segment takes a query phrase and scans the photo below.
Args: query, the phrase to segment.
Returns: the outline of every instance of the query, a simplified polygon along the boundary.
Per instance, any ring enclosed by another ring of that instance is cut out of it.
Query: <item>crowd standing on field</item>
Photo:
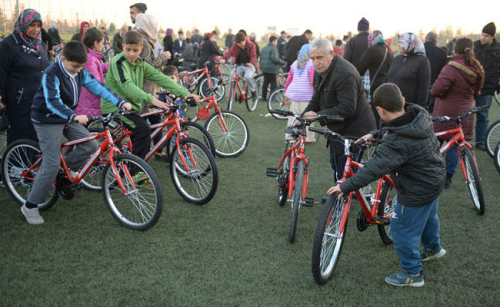
[[[308,118],[315,118],[318,114],[342,116],[343,122],[319,122],[339,134],[360,137],[382,135],[388,140],[375,157],[351,179],[330,189],[329,193],[351,191],[392,171],[398,189],[397,220],[391,224],[396,249],[404,271],[386,278],[387,282],[394,285],[423,285],[422,261],[438,258],[446,253],[440,243],[437,211],[439,195],[444,188],[449,188],[458,163],[457,150],[449,150],[445,162],[439,153],[439,142],[447,141],[446,137],[437,140],[433,132],[454,128],[454,122],[438,124],[432,129],[430,116],[457,116],[476,106],[491,106],[493,95],[500,85],[500,44],[495,40],[496,26],[492,21],[482,28],[481,39],[474,42],[468,38],[456,38],[447,45],[447,51],[437,46],[437,33],[429,32],[423,41],[416,33],[406,32],[398,36],[398,55],[393,54],[390,39],[386,39],[380,30],[370,30],[370,22],[364,17],[357,24],[358,35],[349,34],[333,42],[323,38],[313,39],[313,32],[308,29],[300,35],[289,37],[286,31],[281,31],[279,37],[271,36],[262,51],[255,34],[240,30],[234,35],[230,28],[225,36],[223,50],[217,46],[218,31],[201,34],[197,28],[186,32],[178,30],[174,41],[174,30],[168,27],[161,45],[158,33],[159,24],[154,15],[146,13],[147,4],[137,3],[129,7],[133,29],[122,28],[113,37],[112,47],[115,55],[107,64],[103,60],[103,46],[109,42],[105,28],[82,20],[78,31],[64,47],[61,60],[57,60],[50,66],[53,46],[63,43],[54,22],[44,36],[43,22],[40,13],[32,9],[22,10],[11,34],[0,43],[0,85],[1,107],[6,113],[10,124],[7,131],[8,144],[20,139],[29,139],[39,142],[45,159],[27,201],[20,209],[30,224],[44,223],[37,207],[45,198],[59,168],[59,146],[62,136],[73,139],[90,135],[85,127],[89,116],[111,113],[119,106],[146,113],[150,104],[163,109],[169,107],[155,95],[162,87],[181,97],[199,98],[178,85],[177,67],[191,70],[203,67],[208,61],[210,74],[215,74],[215,61],[220,57],[235,64],[237,73],[248,82],[249,93],[254,100],[259,93],[254,76],[263,72],[264,79],[260,98],[267,100],[270,90],[277,88],[276,78],[280,70],[288,74],[285,86],[285,95],[292,100],[291,110]],[[133,154],[144,158],[149,150],[150,126],[137,112],[125,115],[124,125],[132,131]],[[472,140],[475,122],[476,149],[485,150],[485,136],[489,121],[487,109],[462,121],[466,140]],[[69,152],[66,159],[70,168],[76,172],[97,146],[94,140]],[[343,146],[330,141],[329,159],[336,178],[340,180],[346,159]],[[402,143],[413,148],[412,137],[428,152],[408,154]],[[440,170],[438,175],[421,180],[416,174],[424,171],[428,174]],[[306,142],[316,143],[316,135],[308,133]],[[152,124],[160,121],[159,116],[148,119]],[[159,150],[157,159],[164,160],[164,154]],[[420,243],[425,247],[422,255],[418,252]],[[356,159],[361,159],[362,150],[354,154]]]

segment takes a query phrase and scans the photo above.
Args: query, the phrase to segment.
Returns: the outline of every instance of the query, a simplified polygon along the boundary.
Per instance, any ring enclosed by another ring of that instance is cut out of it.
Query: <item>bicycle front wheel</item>
[[[497,145],[500,141],[500,119],[489,126],[486,133],[486,140],[485,144],[486,144],[487,153],[493,158],[494,156],[494,152]]]
[[[392,218],[392,215],[395,209],[397,200],[396,199],[397,192],[393,185],[388,181],[384,181],[382,190],[380,194],[380,202],[378,203],[377,216],[383,218]],[[384,244],[389,245],[393,243],[391,230],[390,229],[390,224],[385,225],[377,225],[379,234]]]
[[[343,231],[340,230],[341,226],[343,213],[346,207],[346,197],[337,198],[337,194],[333,194],[329,196],[319,219],[314,239],[312,255],[312,272],[316,283],[322,285],[330,280],[337,265],[344,242],[347,225],[347,219],[345,225]]]
[[[494,162],[498,172],[500,172],[500,141],[497,145],[496,150],[495,148]]]
[[[288,185],[290,166],[290,159],[291,155],[289,152],[285,158],[282,164],[278,170],[278,174],[277,178],[278,182],[278,202],[279,206],[283,206],[286,203],[288,195]],[[287,142],[285,148],[285,153],[287,152],[290,147],[291,146],[289,142]]]
[[[290,109],[291,104],[291,100],[285,96],[285,92],[284,88],[276,88],[270,95],[268,99],[268,109],[269,111],[274,110],[282,110],[289,111]],[[287,116],[278,115],[278,114],[271,113],[272,116],[277,119],[287,119]]]
[[[218,156],[227,158],[232,157],[236,157],[243,153],[248,145],[250,134],[246,123],[240,115],[230,111],[221,111],[221,113],[212,113],[204,124],[206,129],[211,136],[214,142],[216,155]]]
[[[219,85],[217,89],[214,94],[217,102],[221,101],[224,97],[225,93],[225,86],[222,82],[219,84],[220,80],[219,79],[214,77],[210,77],[212,85]],[[208,97],[212,95],[212,93],[208,84],[208,78],[204,78],[200,83],[199,87],[199,91],[200,95],[204,98]]]
[[[297,167],[297,171],[295,177],[294,187],[292,192],[291,207],[292,211],[290,227],[288,238],[289,243],[293,243],[295,239],[297,225],[298,215],[301,203],[303,199],[303,189],[305,169],[305,164],[303,160],[299,160]]]
[[[203,205],[209,202],[214,196],[216,192],[218,184],[218,170],[214,159],[207,148],[199,141],[190,138],[180,140],[180,148],[176,146],[173,150],[170,162],[170,172],[175,187],[179,194],[187,201],[199,205]]]
[[[163,196],[159,180],[151,167],[145,161],[134,155],[130,154],[121,154],[114,158],[114,163],[118,172],[115,174],[109,162],[102,173],[103,193],[104,200],[113,217],[122,225],[127,228],[144,231],[154,226],[160,218],[163,207]],[[121,181],[123,188],[119,185]]]
[[[205,128],[199,124],[194,122],[181,122],[181,127],[186,135],[190,138],[193,138],[202,142],[209,150],[211,154],[215,157],[216,152],[215,151],[215,146],[211,136]],[[169,158],[176,144],[175,141],[178,133],[174,133],[171,138],[167,142],[167,153]]]
[[[481,181],[477,167],[475,159],[471,151],[467,147],[463,147],[460,154],[465,166],[465,172],[466,182],[472,198],[474,204],[479,215],[483,215],[485,211],[485,202],[482,187]]]
[[[229,92],[227,102],[228,100],[228,105],[227,110],[229,110],[229,112],[232,108],[232,105],[235,98],[236,84],[234,81],[231,81],[229,85]]]
[[[257,94],[255,98],[256,99],[252,99],[251,95],[247,95],[247,99],[245,101],[247,109],[247,110],[251,112],[256,110],[259,100],[262,94],[261,88],[262,88],[263,77],[259,78],[258,77],[255,81],[255,85]]]
[[[2,173],[3,181],[10,195],[21,205],[25,203],[31,190],[37,173],[40,169],[42,162],[42,153],[37,142],[30,140],[22,139],[11,143],[6,149],[2,158]],[[44,202],[38,205],[39,210],[46,210],[53,206],[60,195],[56,191],[55,185],[53,184],[50,189]]]

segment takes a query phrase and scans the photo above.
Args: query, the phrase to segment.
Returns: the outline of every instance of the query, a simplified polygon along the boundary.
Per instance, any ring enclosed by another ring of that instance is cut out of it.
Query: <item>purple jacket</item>
[[[100,97],[95,95],[83,87],[80,98],[76,112],[79,115],[92,115],[101,116],[102,114],[100,101],[102,101]],[[104,54],[93,50],[89,48],[88,51],[88,59],[85,67],[89,73],[93,75],[96,80],[104,84],[104,75],[108,70],[110,63],[101,63],[100,61]]]

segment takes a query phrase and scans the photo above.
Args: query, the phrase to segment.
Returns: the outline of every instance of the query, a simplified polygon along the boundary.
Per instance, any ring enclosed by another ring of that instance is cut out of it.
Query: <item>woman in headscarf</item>
[[[50,65],[46,46],[41,40],[41,35],[42,19],[40,13],[32,9],[25,9],[20,15],[14,27],[13,33],[3,40],[0,46],[0,95],[7,111],[7,115],[10,125],[7,132],[7,139],[9,144],[19,139],[30,139],[38,141],[37,136],[31,121],[31,108],[34,96],[41,83],[44,70]]]
[[[163,40],[164,47],[164,51],[169,51],[171,55],[172,53],[173,55],[173,40],[172,36],[173,32],[173,29],[169,28],[166,31],[166,35]],[[172,63],[173,59],[169,59],[167,63],[167,65],[172,65]]]
[[[355,65],[360,75],[364,75],[368,69],[369,70],[370,82],[370,90],[368,100],[371,105],[371,97],[373,93],[383,82],[385,78],[393,60],[393,55],[386,47],[386,43],[380,30],[375,30],[370,33],[368,37],[368,49],[363,54],[359,62]],[[380,124],[380,118],[376,110],[372,105],[372,112],[374,113],[377,125],[378,127]]]
[[[90,29],[90,23],[86,21],[82,21],[80,25],[80,32],[73,35],[74,36],[70,39],[72,40],[76,40],[82,42],[82,40],[83,36],[88,29]]]
[[[163,67],[167,65],[167,61],[170,59],[171,55],[170,51],[165,51],[158,56],[155,51],[155,44],[156,42],[158,25],[157,20],[153,15],[147,14],[137,14],[134,31],[140,32],[143,39],[143,49],[140,55],[141,58],[157,69],[161,71]],[[149,81],[144,80],[143,90],[157,98],[156,93],[161,90],[159,86]],[[155,158],[158,160],[167,161],[167,157],[162,148],[160,148],[155,154]],[[148,118],[151,124],[158,123],[161,119],[159,115],[149,116]],[[149,104],[143,104],[141,112],[144,113],[150,112],[149,108]],[[162,135],[160,133],[154,140],[155,144],[161,139]]]
[[[425,55],[425,49],[423,44],[416,34],[412,33],[405,33],[400,35],[398,44],[400,53],[392,62],[386,77],[386,82],[395,83],[400,89],[407,103],[408,102],[415,103],[425,108],[427,107],[430,84],[431,73],[429,60]]]
[[[290,110],[298,114],[302,114],[314,94],[313,80],[314,72],[314,67],[312,62],[310,59],[310,51],[309,53],[310,45],[306,44],[301,47],[297,60],[292,63],[285,86],[285,95],[292,101]],[[313,143],[317,141],[316,137],[316,133],[311,132],[307,128],[307,133],[306,142]],[[291,125],[293,120],[290,116],[288,119],[288,125]],[[292,138],[287,134],[285,138],[286,140],[290,140]]]
[[[474,48],[473,41],[468,38],[459,38],[454,45],[454,55],[446,66],[442,69],[431,90],[431,94],[436,97],[433,117],[447,116],[454,117],[465,113],[474,107],[474,100],[480,94],[485,78],[485,72],[474,54]],[[447,151],[446,160],[446,177],[445,188],[449,188],[459,161],[458,152],[458,145],[455,145]],[[465,139],[469,141],[473,139],[474,123],[474,114],[471,114],[461,121]],[[437,132],[456,128],[458,124],[454,121],[449,121],[442,123],[436,123],[433,131]],[[439,138],[441,142],[447,141],[454,135],[446,135]]]
[[[211,76],[215,75],[215,65],[214,56],[222,56],[223,52],[217,46],[215,41],[215,37],[213,33],[206,33],[202,41],[201,45],[201,49],[200,58],[198,64],[198,68],[203,68],[205,63],[210,60],[209,72]],[[221,59],[221,63],[225,63],[223,59]]]

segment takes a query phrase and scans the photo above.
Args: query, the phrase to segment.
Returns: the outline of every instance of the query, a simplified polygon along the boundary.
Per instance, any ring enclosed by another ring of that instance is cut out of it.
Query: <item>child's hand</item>
[[[339,192],[338,198],[339,197],[340,197],[344,195],[345,194],[341,191],[340,186],[340,184],[337,184],[337,185],[330,188],[327,192],[329,195],[333,194],[337,192]]]
[[[191,94],[190,94],[186,96],[185,95],[184,99],[191,98],[195,99],[196,103],[197,106],[198,104],[199,106],[200,102],[201,99],[199,95]]]
[[[86,125],[88,123],[88,119],[86,115],[77,115],[74,119],[74,121],[81,125]]]
[[[162,109],[167,109],[169,108],[167,104],[155,98],[154,97],[151,103],[152,105]]]
[[[373,143],[371,142],[367,142],[367,139],[373,139],[374,137],[374,135],[370,133],[363,136],[357,140],[356,139],[355,144],[363,143],[362,144],[362,146],[369,145],[373,145]]]
[[[130,103],[126,103],[124,104],[123,104],[122,108],[126,110],[124,111],[131,111],[132,109],[132,105]]]

